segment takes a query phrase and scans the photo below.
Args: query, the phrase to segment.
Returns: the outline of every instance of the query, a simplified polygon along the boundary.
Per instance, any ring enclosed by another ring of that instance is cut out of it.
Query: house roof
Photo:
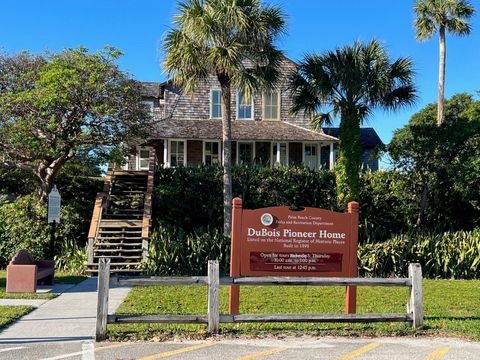
[[[154,98],[162,98],[163,94],[162,87],[169,85],[173,85],[173,81],[170,79],[163,82],[158,82],[138,81],[141,85],[141,94],[143,97]],[[289,58],[283,55],[283,60],[287,61],[296,66],[299,66],[296,62]]]
[[[161,98],[162,96],[162,89],[161,89],[165,84],[165,82],[150,82],[140,81],[141,87],[141,95],[144,97],[157,98]]]
[[[300,127],[284,121],[274,121],[234,120],[232,123],[232,140],[281,141],[318,141],[333,142],[338,140],[337,138],[321,133]],[[193,139],[222,139],[222,120],[176,120],[166,119],[157,122],[155,130],[151,137],[164,138]]]
[[[360,128],[360,139],[362,148],[373,148],[384,145],[377,133],[373,128]],[[338,138],[340,137],[340,132],[339,128],[323,128],[324,133]]]

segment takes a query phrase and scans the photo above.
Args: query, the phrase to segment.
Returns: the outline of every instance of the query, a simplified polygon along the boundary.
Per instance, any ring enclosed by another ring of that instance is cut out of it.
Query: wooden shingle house
[[[324,131],[319,132],[311,130],[309,126],[310,118],[302,113],[292,116],[289,112],[291,105],[291,97],[288,88],[288,76],[297,66],[291,61],[285,58],[282,64],[283,77],[278,88],[271,92],[256,93],[247,98],[239,88],[232,91],[232,164],[261,164],[265,165],[290,164],[304,165],[313,169],[330,168],[335,160],[337,138]],[[221,91],[216,77],[212,75],[207,81],[199,86],[193,94],[184,94],[169,81],[162,83],[143,82],[144,102],[151,110],[156,123],[154,132],[144,145],[137,148],[136,154],[130,158],[125,168],[129,170],[139,170],[148,166],[149,150],[154,148],[158,164],[167,167],[209,165],[222,162],[222,134]]]
[[[111,257],[111,272],[141,272],[141,263],[148,251],[154,171],[156,165],[166,167],[211,165],[222,164],[222,117],[220,85],[213,75],[207,81],[199,86],[193,94],[185,94],[171,82],[143,82],[143,101],[151,111],[155,126],[148,139],[143,139],[122,168],[110,168],[107,174],[103,192],[98,195],[90,227],[88,259],[89,271],[96,272],[99,258]],[[339,134],[334,128],[314,132],[309,126],[310,118],[302,113],[292,116],[289,111],[292,101],[288,85],[289,74],[296,69],[296,64],[285,58],[282,62],[281,72],[284,76],[276,90],[256,93],[247,98],[241,89],[232,89],[232,164],[254,164],[269,166],[294,164],[308,167],[312,169],[331,168],[336,160],[336,149]],[[364,163],[373,170],[378,169],[378,159],[376,163]],[[371,131],[362,130],[362,134],[372,135]],[[377,142],[382,143],[377,135]],[[375,143],[370,141],[369,146]]]

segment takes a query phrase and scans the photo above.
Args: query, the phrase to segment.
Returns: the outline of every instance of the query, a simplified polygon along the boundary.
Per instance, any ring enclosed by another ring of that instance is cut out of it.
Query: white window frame
[[[281,96],[280,91],[273,91],[271,92],[264,92],[262,95],[262,118],[263,120],[272,121],[276,121],[280,120],[281,114],[280,116],[281,108]],[[265,116],[266,103],[265,99],[268,94],[272,95],[276,93],[277,95],[277,118],[268,118],[268,120]]]
[[[280,162],[281,155],[280,157],[280,146],[278,146],[276,153],[274,150],[277,145],[282,144],[286,144],[286,162],[285,166],[289,164],[289,142],[283,141],[279,141],[281,142],[271,142],[271,162],[272,166],[274,166],[278,164],[282,164]]]
[[[237,141],[236,144],[236,164],[239,165],[240,165],[240,144],[252,144],[252,160],[250,164],[254,164],[255,158],[255,153],[256,149],[255,145],[255,141]]]
[[[216,143],[218,144],[219,152],[219,165],[221,164],[223,165],[222,157],[223,149],[221,145],[221,141],[217,140],[203,140],[202,155],[202,162],[205,166],[206,164],[206,143]]]
[[[214,88],[210,89],[210,100],[209,113],[210,119],[222,119],[222,104],[221,93],[221,89],[219,88]],[[220,117],[213,117],[213,92],[216,91],[220,92]]]
[[[249,118],[241,118],[239,117],[240,109],[240,105],[239,101],[241,90],[238,90],[236,96],[236,119],[239,120],[254,120],[254,93],[250,94],[251,100],[251,117]]]
[[[184,146],[184,157],[183,166],[187,167],[187,140],[185,139],[169,139],[168,144],[168,157],[167,155],[168,163],[168,167],[172,167],[171,162],[171,157],[172,153],[171,152],[171,148],[172,142],[183,142]]]
[[[302,162],[304,165],[304,166],[306,165],[305,160],[305,147],[308,146],[315,146],[316,148],[316,163],[315,170],[319,170],[319,163],[320,165],[319,156],[319,144],[314,142],[305,142],[303,143],[302,144]]]
[[[141,157],[140,156],[141,151],[149,151],[149,156],[152,149],[153,148],[146,146],[137,146],[136,153],[136,170],[149,170],[149,161],[148,164],[146,167],[142,167],[140,166],[141,162],[141,159],[146,159]],[[127,166],[128,168],[128,164],[127,162]],[[150,155],[148,158],[149,159]]]
[[[154,110],[154,101],[152,100],[142,100],[141,102],[143,105],[148,106],[150,113],[151,114],[153,114]]]
[[[337,160],[337,157],[335,153],[336,151],[333,143],[330,143],[329,149],[330,151],[329,155],[330,165],[330,170],[333,169]]]

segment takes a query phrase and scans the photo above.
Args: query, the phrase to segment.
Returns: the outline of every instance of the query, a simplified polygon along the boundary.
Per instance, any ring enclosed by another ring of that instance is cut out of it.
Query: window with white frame
[[[279,120],[280,116],[280,92],[268,92],[263,95],[263,120]]]
[[[212,89],[210,95],[210,118],[214,119],[218,119],[222,118],[221,99],[221,90],[217,89]]]
[[[249,142],[239,142],[238,145],[238,164],[249,164],[253,163],[254,157],[254,148],[253,143]]]
[[[305,144],[304,147],[304,165],[309,168],[313,170],[317,170],[318,168],[317,144]]]
[[[273,143],[272,150],[272,155],[273,163],[276,165],[287,165],[288,163],[288,144],[286,143]]]
[[[169,141],[169,147],[170,149],[169,154],[170,160],[169,162],[171,167],[183,166],[186,165],[185,146],[185,141],[181,140],[176,141],[172,140],[173,141]]]
[[[140,148],[139,150],[138,148],[137,159],[137,170],[142,170],[149,169],[149,157],[150,153],[149,149]]]
[[[243,119],[252,120],[253,118],[253,97],[251,93],[248,97],[243,91],[238,91],[237,96],[237,119]]]
[[[140,103],[146,107],[150,114],[153,114],[154,106],[154,105],[153,101],[143,101]]]
[[[216,141],[204,141],[204,164],[207,165],[216,165],[220,164],[220,142]]]

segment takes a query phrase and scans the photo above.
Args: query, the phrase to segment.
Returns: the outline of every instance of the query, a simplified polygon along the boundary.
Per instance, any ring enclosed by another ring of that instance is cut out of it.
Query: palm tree
[[[417,39],[423,41],[431,39],[434,33],[439,32],[439,72],[438,93],[437,116],[437,125],[440,126],[443,122],[444,95],[445,77],[446,49],[446,40],[445,36],[447,31],[453,34],[461,36],[468,35],[471,31],[471,26],[467,21],[474,15],[475,11],[474,7],[466,0],[417,0],[414,9],[416,17],[414,23]]]
[[[340,155],[336,167],[337,187],[339,203],[343,206],[349,201],[358,200],[360,191],[359,180],[359,167],[361,151],[360,138],[360,126],[376,107],[388,110],[396,110],[404,106],[413,104],[416,98],[416,92],[413,82],[414,73],[412,69],[412,62],[410,58],[401,57],[392,62],[387,52],[378,41],[374,40],[367,43],[360,42],[318,55],[307,55],[299,65],[298,71],[291,78],[293,97],[292,113],[303,111],[312,115],[312,126],[319,131],[323,124],[331,125],[334,117],[340,117]],[[330,110],[322,113],[318,112],[325,109]]]
[[[174,17],[174,28],[167,33],[164,47],[166,54],[164,65],[169,76],[187,92],[193,92],[199,83],[206,80],[209,75],[215,75],[220,85],[222,101],[223,143],[223,158],[224,174],[223,179],[224,225],[224,235],[230,235],[232,194],[231,153],[231,94],[232,88],[242,89],[247,96],[259,89],[276,87],[278,71],[283,54],[273,43],[285,30],[285,17],[279,7],[262,5],[260,0],[186,0],[179,5],[179,14]]]

